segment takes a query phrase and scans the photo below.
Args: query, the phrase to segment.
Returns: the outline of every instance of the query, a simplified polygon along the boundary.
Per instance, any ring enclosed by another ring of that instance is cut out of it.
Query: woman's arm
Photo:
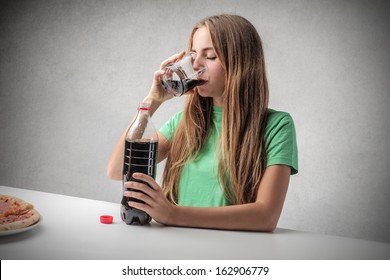
[[[269,231],[274,231],[277,225],[283,206],[288,187],[291,170],[289,166],[283,165],[272,165],[265,170],[258,192],[256,202],[247,204],[217,207],[188,207],[173,205],[163,196],[160,186],[149,176],[142,174],[133,174],[136,178],[144,181],[152,187],[150,188],[141,183],[131,182],[126,183],[128,187],[140,190],[146,193],[128,191],[126,195],[143,200],[145,204],[142,203],[130,202],[130,206],[138,208],[146,212],[159,223],[170,225],[190,227],[208,228],[238,230]]]

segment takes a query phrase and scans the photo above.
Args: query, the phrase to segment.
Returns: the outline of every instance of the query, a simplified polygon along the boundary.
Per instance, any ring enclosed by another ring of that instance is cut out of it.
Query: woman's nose
[[[196,55],[195,57],[194,55],[193,62],[193,67],[195,70],[205,67],[205,65],[204,61],[200,56]]]

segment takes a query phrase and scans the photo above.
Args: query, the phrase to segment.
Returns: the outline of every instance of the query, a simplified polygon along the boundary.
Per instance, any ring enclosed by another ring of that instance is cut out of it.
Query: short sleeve
[[[291,167],[291,174],[295,174],[298,173],[298,151],[297,147],[296,134],[294,122],[291,116],[288,113],[271,110],[269,112],[266,128],[266,148],[267,160],[266,167],[278,164],[287,165]]]
[[[172,140],[174,132],[180,121],[183,113],[182,112],[178,112],[169,119],[159,130],[159,131],[170,143]]]

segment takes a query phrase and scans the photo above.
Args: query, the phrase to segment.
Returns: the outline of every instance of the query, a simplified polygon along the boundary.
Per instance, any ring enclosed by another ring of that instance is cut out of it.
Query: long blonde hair
[[[232,204],[242,204],[255,201],[257,193],[265,167],[265,140],[264,134],[268,104],[268,86],[265,69],[265,64],[261,40],[254,26],[243,17],[235,15],[219,15],[206,18],[198,23],[194,28],[189,38],[189,49],[191,49],[193,35],[201,27],[206,26],[209,30],[214,49],[225,71],[226,78],[223,96],[223,104],[222,127],[220,136],[218,174],[219,179],[227,199]],[[196,93],[187,97],[182,118],[175,131],[170,150],[163,175],[163,190],[168,199],[173,203],[178,203],[178,187],[180,174],[185,163],[196,158],[207,139],[211,127],[213,114],[211,98],[202,97]]]

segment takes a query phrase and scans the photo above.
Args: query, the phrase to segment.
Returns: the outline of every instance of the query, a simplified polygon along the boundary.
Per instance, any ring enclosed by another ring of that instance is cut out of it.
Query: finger
[[[131,191],[127,191],[123,194],[127,197],[132,198],[139,200],[152,207],[154,204],[153,198],[152,200],[151,197],[141,192]]]
[[[158,81],[159,81],[161,76],[164,75],[165,71],[163,70],[158,70],[154,72],[154,79]]]
[[[152,189],[156,190],[160,189],[160,187],[156,182],[154,178],[148,175],[141,173],[133,173],[133,178],[140,180],[148,184]]]
[[[174,63],[181,59],[185,54],[187,52],[183,51],[181,52],[176,54],[163,61],[160,66],[160,69],[164,69],[167,65]]]
[[[148,215],[150,211],[150,207],[146,204],[138,202],[133,201],[129,201],[128,204],[129,206],[143,211],[147,213]]]
[[[126,182],[125,185],[126,188],[136,190],[141,191],[147,194],[149,196],[153,198],[155,190],[143,183],[132,181],[130,182]]]
[[[168,64],[173,63],[179,60],[184,56],[185,52],[186,51],[182,51],[182,52],[175,54],[170,57],[162,62],[161,65],[162,66],[164,65],[165,66]],[[164,67],[161,67],[162,70]]]

